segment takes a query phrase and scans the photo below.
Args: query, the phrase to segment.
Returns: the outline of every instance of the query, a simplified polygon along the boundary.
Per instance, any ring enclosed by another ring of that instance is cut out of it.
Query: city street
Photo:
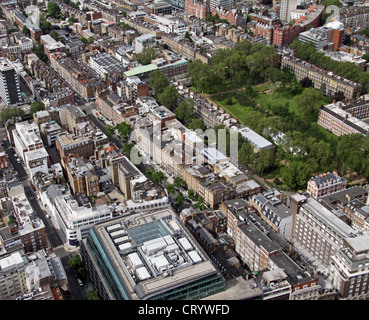
[[[86,288],[80,286],[72,269],[69,267],[68,262],[72,257],[79,252],[75,249],[71,250],[65,246],[63,237],[56,227],[55,228],[53,219],[46,219],[46,214],[51,216],[51,212],[38,201],[37,196],[33,188],[27,172],[24,167],[23,162],[18,163],[17,159],[15,156],[15,151],[6,138],[5,128],[0,128],[0,141],[3,141],[3,145],[4,149],[8,155],[10,163],[18,173],[18,177],[22,185],[23,185],[25,194],[31,206],[38,216],[44,223],[49,245],[54,249],[56,255],[60,257],[64,268],[68,278],[68,283],[70,294],[67,298],[77,300],[84,300],[85,298]],[[60,162],[55,149],[51,151],[51,163]]]

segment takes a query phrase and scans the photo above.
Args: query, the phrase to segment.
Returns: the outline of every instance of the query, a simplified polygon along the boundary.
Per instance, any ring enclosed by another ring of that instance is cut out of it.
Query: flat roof
[[[158,210],[139,213],[121,217],[98,224],[93,227],[93,232],[98,236],[101,247],[113,265],[117,275],[121,280],[127,294],[132,299],[147,299],[209,276],[219,273],[202,250],[190,235],[186,229],[181,226],[174,212],[169,206]],[[184,246],[181,239],[186,239],[190,245]],[[197,257],[195,262],[191,257]],[[197,254],[189,253],[194,250]]]
[[[152,64],[147,64],[149,65],[141,66],[137,67],[129,70],[125,72],[124,73],[125,76],[128,77],[144,73],[156,70],[159,68],[156,65]]]

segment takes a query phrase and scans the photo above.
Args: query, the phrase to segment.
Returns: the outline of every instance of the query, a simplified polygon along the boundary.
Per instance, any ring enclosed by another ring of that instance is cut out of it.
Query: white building
[[[144,35],[137,37],[133,40],[133,42],[134,52],[138,54],[142,52],[142,50],[146,47],[151,47],[155,45],[155,40],[156,36],[153,34],[144,34]]]
[[[115,73],[122,73],[125,71],[125,67],[124,67],[122,62],[109,53],[101,53],[93,57],[91,57],[89,61],[90,66],[93,70],[97,72],[101,78],[105,78],[109,76],[110,74]]]
[[[183,35],[188,31],[189,31],[187,26],[185,24],[178,20],[173,20],[159,16],[155,15],[150,15],[150,19],[155,21],[155,26],[159,28],[162,31],[166,33],[171,34]]]
[[[14,143],[17,154],[21,157],[24,162],[25,160],[25,154],[26,152],[43,148],[43,144],[41,139],[40,134],[39,128],[36,123],[32,120],[33,121],[27,121],[19,122],[15,124],[15,128],[13,131],[13,135]]]
[[[105,204],[94,207],[92,207],[90,202],[82,206],[79,206],[75,198],[71,195],[70,191],[59,185],[52,185],[45,190],[41,192],[40,198],[44,206],[49,208],[57,223],[57,227],[63,234],[68,245],[72,247],[76,246],[81,240],[87,236],[91,227],[97,223],[113,218],[113,208]]]
[[[41,148],[39,149],[30,151],[26,153],[25,154],[25,164],[27,169],[30,174],[32,179],[35,174],[35,173],[39,171],[44,173],[48,173],[49,169],[49,155],[45,148]]]

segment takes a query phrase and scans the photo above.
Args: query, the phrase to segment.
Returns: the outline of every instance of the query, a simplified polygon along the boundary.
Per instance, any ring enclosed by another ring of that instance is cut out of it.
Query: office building
[[[288,23],[292,20],[291,13],[291,12],[297,8],[297,0],[281,0],[280,11],[280,19],[282,23]]]
[[[61,159],[65,156],[74,155],[79,155],[80,157],[84,157],[88,158],[94,154],[95,148],[93,140],[89,137],[81,136],[76,136],[65,132],[58,134],[55,138],[55,145]]]
[[[232,0],[209,0],[209,10],[211,14],[215,8],[219,6],[225,9],[231,9],[233,6],[234,1]]]
[[[186,229],[182,228],[173,210],[169,207],[159,210],[121,217],[95,225],[90,231],[88,238],[82,241],[81,250],[81,255],[94,288],[103,300],[190,300],[199,299],[223,291],[225,287],[225,279],[216,269]]]
[[[26,160],[25,156],[27,152],[37,150],[43,148],[43,143],[41,139],[39,128],[36,123],[37,122],[31,121],[24,121],[15,123],[15,129],[12,131],[15,149],[17,153],[21,158],[24,162]]]
[[[329,274],[329,279],[334,287],[338,289],[339,299],[344,300],[368,300],[369,296],[369,239],[368,235],[362,234],[355,237],[349,237],[344,240],[342,248],[339,249],[336,255],[332,256]]]
[[[357,232],[340,218],[337,212],[328,209],[316,199],[297,194],[291,197],[291,213],[294,215],[292,235],[294,245],[306,251],[323,266],[328,267],[331,261],[331,257],[336,254],[339,249],[342,248],[344,240]]]
[[[0,300],[14,300],[18,296],[23,295],[24,293],[28,292],[26,282],[26,268],[28,264],[27,259],[18,252],[15,252],[10,255],[1,259],[0,260]]]
[[[0,96],[4,103],[8,106],[14,105],[21,102],[22,100],[19,81],[18,75],[15,70],[11,63],[7,58],[1,57],[0,60],[0,75],[1,73],[0,82]]]

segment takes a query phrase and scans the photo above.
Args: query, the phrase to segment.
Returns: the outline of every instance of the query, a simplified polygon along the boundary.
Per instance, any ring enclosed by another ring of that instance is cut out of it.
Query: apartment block
[[[18,296],[22,295],[27,292],[26,279],[26,274],[25,270],[28,263],[27,259],[18,252],[16,252],[11,254],[7,257],[0,259],[0,300],[15,300]]]
[[[46,35],[42,35],[40,38],[40,43],[44,45],[44,52],[46,56],[50,59],[50,55],[54,53],[62,52],[66,52],[66,48],[64,44],[62,42],[58,41],[57,41],[49,35],[48,34]]]
[[[354,229],[344,222],[336,212],[328,209],[317,200],[311,197],[306,197],[302,195],[291,196],[291,212],[294,216],[294,220],[292,235],[294,246],[301,248],[305,250],[324,266],[328,267],[331,261],[331,257],[336,254],[339,249],[343,247],[343,240],[357,233]]]
[[[20,86],[18,76],[13,65],[11,63],[7,58],[1,57],[0,62],[0,75],[1,73],[0,82],[0,97],[7,106],[15,105],[21,102],[22,98],[20,92]]]
[[[326,207],[331,210],[340,210],[344,212],[344,210],[348,203],[354,200],[358,200],[366,204],[368,197],[368,191],[363,187],[358,186],[354,186],[346,189],[346,188],[342,190],[323,197],[318,200]]]
[[[87,118],[86,114],[76,105],[72,105],[68,104],[59,109],[59,113],[60,125],[64,128],[68,129],[70,133],[71,131],[73,134],[78,123],[86,122]]]
[[[103,80],[90,68],[86,65],[82,63],[78,63],[74,60],[70,58],[66,57],[65,53],[54,53],[50,55],[50,65],[68,84],[72,88],[80,95],[86,100],[95,98],[96,92],[98,90],[103,90],[106,86]]]
[[[186,0],[184,4],[184,13],[186,14],[195,16],[197,18],[205,20],[206,17],[210,12],[209,2],[206,0],[205,1],[201,0]]]
[[[363,231],[369,231],[369,208],[368,204],[366,204],[358,199],[354,199],[347,204],[343,210],[343,211],[349,220],[353,229]]]
[[[68,190],[61,185],[53,184],[40,192],[40,198],[43,205],[48,206],[61,232],[61,234],[64,240],[69,246],[74,247],[78,245],[88,234],[91,227],[97,223],[100,222],[112,219],[113,215],[112,209],[105,203],[100,205],[92,206],[89,202],[81,206]]]
[[[213,16],[217,14],[220,18],[220,19],[224,19],[228,21],[229,24],[236,26],[240,25],[242,22],[242,15],[240,11],[236,9],[230,9],[232,8],[226,9],[224,7],[216,6],[211,12],[211,13]]]
[[[136,76],[131,76],[133,77],[128,77],[125,79],[119,82],[117,86],[117,95],[123,99],[129,100],[132,102],[131,103],[135,101],[137,97],[148,96],[148,84],[142,81],[141,80],[140,78]]]
[[[66,159],[63,162],[66,173],[70,187],[74,195],[81,193],[82,194],[86,194],[86,196],[90,198],[97,195],[100,191],[99,181],[99,177],[96,173],[93,166],[89,161],[82,158],[70,157]]]
[[[94,142],[90,137],[78,136],[73,135],[66,132],[64,132],[57,135],[55,139],[55,145],[61,159],[65,156],[73,155],[77,155],[81,157],[85,157],[87,158],[94,155],[95,149]]]
[[[51,147],[55,145],[55,139],[56,135],[62,132],[63,130],[59,124],[53,120],[50,121],[45,123],[40,124],[40,134],[45,146]]]
[[[74,96],[75,97],[74,91],[69,88],[61,88],[60,90],[47,96],[43,100],[44,103],[46,108],[51,106],[54,107],[58,107],[70,104],[72,106],[75,102]]]
[[[313,65],[299,59],[291,56],[286,55],[282,57],[281,68],[288,68],[296,77],[298,82],[307,77],[312,80],[314,88],[320,89],[324,83],[326,87],[326,94],[330,96],[335,96],[333,95],[340,91],[345,95],[346,100],[353,100],[359,97],[362,89],[360,84],[354,82],[334,74],[332,72],[328,72]]]
[[[284,23],[288,23],[292,20],[291,13],[291,12],[297,8],[297,0],[281,0],[280,13],[280,17],[279,15],[280,20]]]
[[[368,256],[369,250],[368,244],[369,240],[366,234],[345,238],[342,247],[338,251],[336,255],[332,256],[329,271],[329,279],[334,287],[337,288],[340,300],[367,300],[369,296],[369,286],[368,288],[369,280],[369,260]]]
[[[323,27],[313,28],[307,31],[300,33],[299,40],[304,43],[312,43],[317,51],[324,50],[338,50],[338,47],[340,47],[343,41],[344,30],[343,27],[339,29],[335,28],[332,28],[328,26],[321,26]]]
[[[365,28],[369,27],[369,8],[365,6],[346,6],[348,7],[343,7],[340,11],[339,17],[341,22],[345,25],[345,28],[349,28],[352,30],[358,27]]]
[[[338,136],[342,135],[347,134],[359,133],[365,135],[369,132],[369,125],[365,121],[360,120],[368,114],[369,107],[368,100],[368,96],[366,95],[360,98],[346,104],[341,102],[337,102],[326,105],[320,107],[318,117],[317,123],[321,126]]]
[[[118,124],[122,122],[127,122],[126,118],[133,116],[137,113],[136,112],[135,108],[131,105],[125,102],[119,95],[124,93],[119,91],[123,88],[118,85],[118,95],[105,90],[99,93],[96,98],[97,111],[102,115],[108,120],[113,122],[114,124]]]
[[[341,177],[335,172],[332,173],[328,172],[327,173],[321,174],[311,178],[308,182],[307,188],[307,192],[309,192],[313,198],[317,199],[339,191],[346,189],[347,184],[347,180]]]
[[[24,162],[25,166],[29,173],[32,179],[34,175],[38,172],[48,173],[49,169],[49,155],[45,148],[43,147],[41,148],[36,150],[32,150],[25,153]]]
[[[115,75],[118,78],[123,78],[123,74],[126,70],[121,61],[120,61],[108,52],[103,52],[105,53],[100,53],[96,54],[89,59],[89,64],[92,69],[103,79],[107,80]]]
[[[281,201],[283,198],[283,194],[278,191],[279,190],[274,189],[269,191],[254,195],[250,198],[250,202],[255,208],[261,217],[266,223],[270,227],[281,236],[286,239],[290,238],[292,234],[292,215],[289,210],[289,208]]]

